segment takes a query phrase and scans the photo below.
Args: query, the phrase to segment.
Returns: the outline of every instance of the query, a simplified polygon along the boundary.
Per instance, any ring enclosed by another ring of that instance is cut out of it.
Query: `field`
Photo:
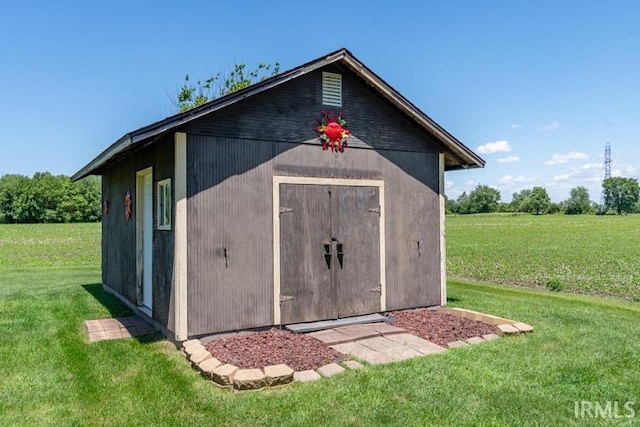
[[[447,262],[449,276],[498,283],[545,288],[549,282],[561,285],[564,291],[616,297],[640,302],[640,215],[617,216],[569,215],[476,215],[458,216],[448,215],[447,220]]]
[[[449,281],[449,304],[523,321],[536,327],[533,334],[500,340],[398,363],[372,366],[311,384],[298,384],[274,390],[237,394],[216,388],[196,374],[173,347],[161,337],[88,343],[82,325],[83,320],[127,314],[127,308],[101,290],[99,264],[99,224],[79,225],[0,226],[0,378],[0,426],[29,425],[315,425],[588,425],[595,424],[628,425],[640,419],[640,307],[637,303],[515,287],[457,281]],[[451,253],[460,243],[456,234],[465,228],[502,233],[496,225],[488,227],[475,217],[464,220],[480,222],[471,228],[456,218],[449,221],[454,239]],[[576,401],[604,406],[618,401],[619,412],[605,412],[605,418],[593,419],[594,410],[576,415]],[[526,260],[514,252],[512,262]],[[489,218],[484,223],[501,220]]]

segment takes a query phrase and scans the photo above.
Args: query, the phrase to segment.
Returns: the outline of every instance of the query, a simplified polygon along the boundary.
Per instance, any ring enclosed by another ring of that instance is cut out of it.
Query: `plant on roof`
[[[184,112],[218,98],[242,89],[255,83],[276,75],[280,72],[280,65],[277,61],[275,64],[261,63],[257,66],[249,69],[245,63],[235,64],[233,70],[229,72],[219,72],[212,76],[204,80],[198,80],[195,84],[191,82],[189,74],[185,75],[183,84],[178,90],[175,98],[171,99],[174,106],[178,112]]]

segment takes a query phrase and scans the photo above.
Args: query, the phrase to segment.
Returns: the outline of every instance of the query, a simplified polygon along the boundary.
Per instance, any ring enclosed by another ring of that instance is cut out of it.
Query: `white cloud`
[[[570,152],[566,154],[553,154],[550,160],[546,161],[544,164],[547,166],[551,166],[561,164],[565,164],[572,160],[587,159],[588,155],[584,153],[580,152]]]
[[[603,169],[603,164],[601,163],[588,163],[577,167],[576,169],[584,170],[599,169]]]
[[[514,124],[516,123],[510,125],[512,126],[509,126],[513,129],[520,129],[522,126],[518,124]]]
[[[533,182],[536,178],[535,176],[531,176],[521,175],[515,177],[509,174],[504,176],[498,180],[498,184],[502,186],[506,186],[510,184],[518,183],[522,183]]]
[[[567,173],[569,174],[565,174],[554,176],[553,179],[556,182],[561,182],[569,180],[569,179],[575,175],[575,173]]]
[[[560,128],[561,127],[559,123],[555,120],[550,123],[546,125],[542,126],[537,129],[539,133],[540,132],[545,132]]]
[[[476,185],[475,181],[471,180],[467,181],[466,181],[464,185],[466,186],[464,187],[472,187]]]
[[[640,168],[636,166],[628,164],[617,164],[615,169],[612,170],[612,176],[631,177],[636,176]]]
[[[452,181],[447,180],[446,182],[445,180],[445,189],[448,190],[454,187],[454,182]]]
[[[497,162],[500,163],[513,163],[519,161],[519,157],[517,156],[508,156],[506,157],[497,159]]]
[[[500,140],[493,142],[488,142],[484,144],[477,147],[477,151],[482,154],[490,154],[504,152],[510,152],[512,148],[511,147],[508,141],[504,140]]]

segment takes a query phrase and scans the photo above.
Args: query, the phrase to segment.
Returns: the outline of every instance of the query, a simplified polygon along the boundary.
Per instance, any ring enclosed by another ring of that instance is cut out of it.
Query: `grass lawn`
[[[515,284],[532,287],[545,287],[549,281],[559,282],[565,290],[570,292],[612,296],[638,302],[640,297],[640,215],[612,216],[572,215],[448,215],[447,220],[447,246],[448,272],[450,276],[497,283]]]
[[[450,304],[523,321],[536,327],[535,333],[393,364],[373,366],[309,384],[296,384],[276,390],[239,394],[218,389],[195,373],[165,340],[125,340],[88,343],[82,327],[83,320],[127,314],[127,310],[99,287],[99,224],[56,226],[0,226],[0,329],[3,339],[0,353],[0,425],[374,425],[583,425],[593,423],[630,423],[629,419],[594,420],[574,417],[574,401],[620,401],[620,416],[625,415],[623,404],[630,401],[640,417],[640,306],[636,303],[512,287],[451,281],[449,285]]]

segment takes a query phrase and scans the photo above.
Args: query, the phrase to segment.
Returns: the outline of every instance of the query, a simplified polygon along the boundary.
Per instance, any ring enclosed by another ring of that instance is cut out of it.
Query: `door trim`
[[[274,318],[273,325],[281,324],[280,299],[280,283],[281,279],[280,270],[280,215],[279,211],[280,207],[280,184],[288,184],[319,185],[348,186],[378,187],[380,210],[379,243],[380,241],[380,284],[381,288],[380,301],[380,311],[386,311],[386,278],[385,235],[385,213],[384,180],[378,180],[330,178],[287,176],[273,176],[273,257],[274,261],[273,270],[274,274],[273,278],[274,294],[273,305],[274,309],[273,314]]]
[[[153,167],[149,167],[136,172],[135,216],[136,226],[136,243],[137,265],[137,289],[139,293],[137,299],[137,304],[142,312],[152,317],[153,291],[151,292],[150,301],[151,308],[144,305],[144,269],[145,265],[144,258],[144,240],[143,233],[145,209],[144,202],[144,179],[147,175],[151,175],[151,183],[152,187],[151,192],[153,198]],[[151,231],[153,233],[154,226],[153,221],[153,199],[147,208],[152,210]],[[153,263],[153,249],[152,247],[151,258],[151,270]],[[151,277],[151,287],[153,290],[153,274]]]

